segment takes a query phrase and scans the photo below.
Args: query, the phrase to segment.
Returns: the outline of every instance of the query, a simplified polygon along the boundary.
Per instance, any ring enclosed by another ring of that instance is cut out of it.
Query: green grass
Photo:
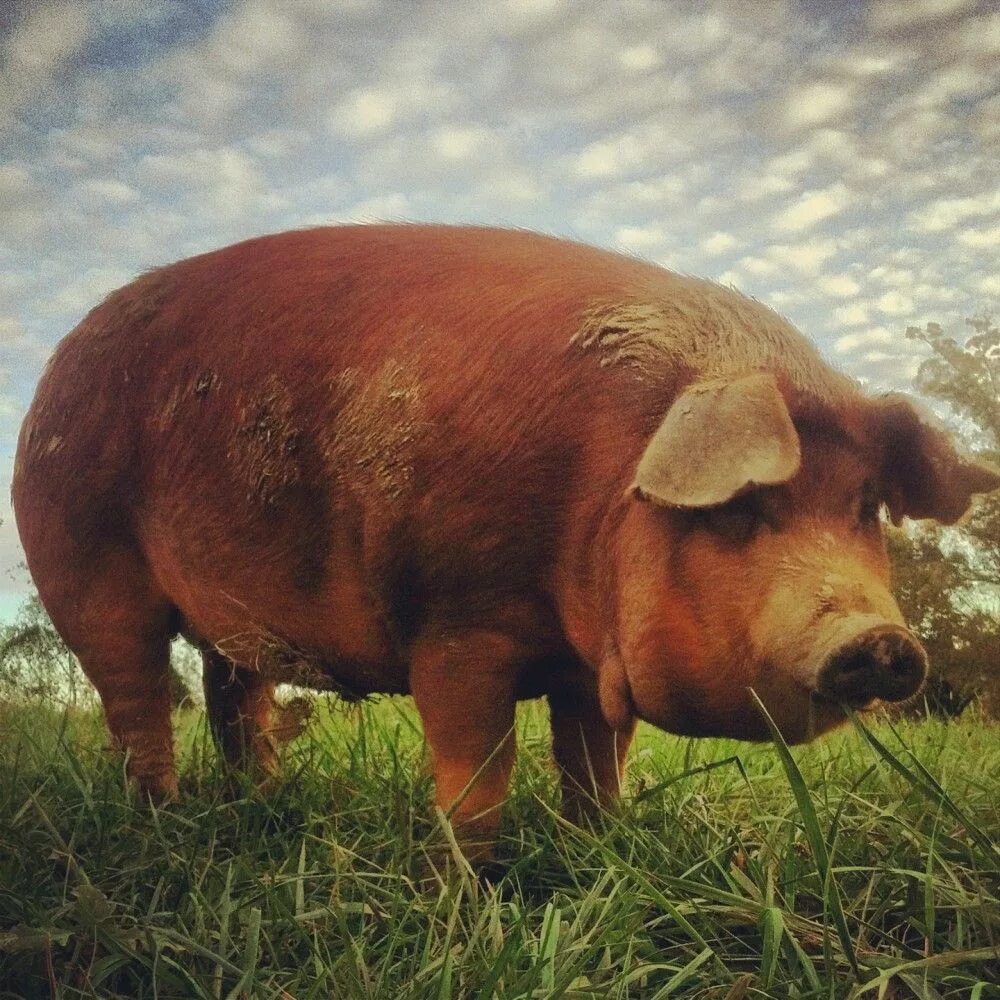
[[[290,747],[276,793],[227,802],[200,714],[180,719],[184,802],[156,811],[137,803],[123,781],[121,762],[104,754],[101,721],[95,714],[58,715],[41,707],[0,709],[0,997],[384,997],[388,998],[669,997],[998,997],[1000,966],[1000,731],[980,722],[872,724],[870,731],[846,730],[805,749],[682,740],[643,728],[630,761],[627,797],[620,813],[585,831],[561,821],[542,708],[531,704],[519,714],[520,759],[504,821],[500,854],[508,874],[494,887],[469,879],[459,866],[435,880],[427,852],[448,848],[447,831],[433,809],[418,724],[409,701],[388,700],[348,713],[322,708],[306,736]]]

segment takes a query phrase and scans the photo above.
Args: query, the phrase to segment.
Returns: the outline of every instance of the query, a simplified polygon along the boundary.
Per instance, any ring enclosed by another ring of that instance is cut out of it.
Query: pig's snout
[[[827,698],[860,707],[876,699],[892,702],[902,701],[916,694],[924,683],[927,670],[927,656],[923,648],[906,629],[891,623],[870,628],[855,636],[832,653],[821,668],[818,679],[818,692]]]

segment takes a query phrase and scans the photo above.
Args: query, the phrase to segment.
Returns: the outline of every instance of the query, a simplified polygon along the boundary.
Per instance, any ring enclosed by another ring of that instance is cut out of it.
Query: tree
[[[0,628],[0,699],[13,702],[24,698],[39,699],[54,704],[74,705],[88,697],[91,688],[84,678],[78,663],[53,626],[37,595],[33,593],[24,600],[13,625]],[[190,649],[174,649],[170,669],[170,694],[173,708],[192,704],[191,688],[188,678],[199,668],[190,661],[197,659]]]
[[[905,619],[919,635],[929,655],[931,672],[922,702],[934,714],[957,715],[978,695],[990,709],[999,708],[1000,665],[997,661],[997,651],[1000,646],[1000,619],[981,585],[970,584],[970,577],[976,573],[960,539],[949,538],[949,533],[935,526],[912,525],[889,531],[889,550],[893,559],[896,596]]]
[[[922,639],[932,660],[932,674],[928,689],[928,707],[949,714],[961,710],[973,696],[980,696],[989,710],[1000,713],[1000,494],[983,499],[960,528],[945,529],[932,525],[913,525],[890,534],[890,550],[894,558],[897,596],[905,617]],[[966,321],[973,333],[962,343],[947,335],[937,323],[907,328],[906,337],[926,344],[931,353],[921,364],[915,380],[916,388],[925,395],[947,404],[961,421],[961,428],[973,451],[1000,466],[1000,329],[987,314]]]
[[[75,660],[52,625],[37,596],[32,593],[21,606],[14,623],[0,630],[0,699],[11,700],[27,697],[53,702],[75,704],[81,691],[82,677]]]

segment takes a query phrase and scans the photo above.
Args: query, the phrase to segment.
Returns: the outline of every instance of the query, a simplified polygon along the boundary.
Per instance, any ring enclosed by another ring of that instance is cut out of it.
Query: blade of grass
[[[1000,864],[1000,850],[990,837],[960,808],[920,762],[899,736],[896,730],[892,730],[914,764],[916,772],[909,768],[878,739],[853,711],[848,711],[851,721],[867,742],[886,763],[932,801],[940,803],[957,820],[962,824],[979,847],[991,856],[994,864]]]
[[[824,904],[832,918],[837,935],[856,979],[861,980],[861,973],[837,884],[832,874],[832,867],[827,843],[823,836],[813,803],[803,776],[782,735],[763,703],[754,691],[749,689],[772,734],[773,740],[793,793],[823,886]]]
[[[245,951],[241,978],[227,996],[226,1000],[238,1000],[242,994],[251,994],[250,988],[257,970],[260,938],[262,911],[258,908],[253,906],[250,910],[244,939],[245,943]]]
[[[762,934],[762,946],[760,980],[761,987],[766,989],[772,987],[775,972],[780,958],[782,940],[784,933],[784,924],[781,910],[773,906],[769,906],[762,909],[759,923]]]

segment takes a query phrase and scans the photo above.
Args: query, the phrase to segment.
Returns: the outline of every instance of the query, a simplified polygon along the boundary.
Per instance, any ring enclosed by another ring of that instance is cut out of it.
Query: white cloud
[[[804,295],[803,293],[783,290],[773,291],[768,293],[766,298],[767,304],[776,309],[789,309],[800,305],[808,300],[808,296]]]
[[[536,29],[550,22],[564,14],[567,10],[568,0],[503,0],[502,6],[503,14],[510,22],[510,27],[516,30]]]
[[[438,128],[432,135],[432,144],[436,153],[447,160],[466,160],[483,150],[489,139],[489,131],[479,126],[452,126]]]
[[[274,113],[270,114],[270,87],[275,77],[294,76],[313,66],[310,44],[315,44],[297,4],[278,4],[270,0],[236,0],[214,19],[208,30],[189,43],[162,50],[160,55],[143,68],[142,80],[136,84],[141,93],[158,87],[169,95],[158,116],[202,130],[215,142],[227,142],[240,122],[257,118],[273,125]],[[338,63],[333,51],[327,50],[322,74],[310,81],[317,96],[323,92],[329,106],[334,80]]]
[[[120,163],[122,159],[123,135],[123,122],[114,127],[107,121],[94,122],[76,122],[72,126],[54,132],[47,137],[51,155],[62,157],[74,172],[83,172],[96,164]],[[179,134],[175,133],[168,140],[168,145],[173,146],[185,145]],[[197,136],[192,135],[190,145],[198,145]],[[147,141],[150,137],[147,131],[141,137]]]
[[[913,299],[897,291],[893,290],[882,295],[875,303],[876,308],[881,312],[888,315],[897,316],[912,315],[914,308]]]
[[[807,148],[803,147],[794,149],[773,158],[768,162],[767,167],[770,172],[778,176],[789,178],[797,177],[814,166],[814,156]]]
[[[963,197],[939,199],[911,214],[911,222],[918,231],[934,233],[953,229],[968,219],[981,217],[1000,210],[1000,190]]]
[[[261,157],[279,159],[298,153],[312,141],[311,136],[307,132],[300,129],[278,128],[269,130],[248,137],[245,144],[248,151]]]
[[[669,240],[669,232],[657,223],[645,226],[636,226],[620,227],[614,231],[613,241],[616,245],[631,251],[641,252],[652,247],[658,247]]]
[[[117,180],[105,178],[90,178],[81,184],[79,190],[80,196],[87,201],[93,201],[105,204],[121,206],[137,202],[140,196],[136,190],[129,185]]]
[[[830,60],[830,64],[835,70],[854,76],[864,78],[884,75],[897,69],[912,58],[912,54],[902,48],[887,50],[883,45],[873,49],[862,43],[859,48],[838,53]]]
[[[885,156],[870,151],[859,137],[843,129],[828,127],[813,130],[810,134],[807,147],[815,163],[838,164],[840,168],[839,172],[841,176],[851,180],[858,179],[862,181],[881,178],[887,175],[892,167],[891,161]]]
[[[842,326],[847,327],[863,325],[869,323],[869,312],[866,306],[859,303],[855,303],[850,305],[836,308],[833,313],[835,320]]]
[[[957,235],[957,241],[961,244],[976,249],[989,249],[1000,247],[1000,225],[987,229],[968,229],[961,232]]]
[[[623,199],[616,203],[620,206],[642,205],[648,207],[675,204],[685,195],[689,187],[687,181],[681,176],[669,174],[658,178],[629,182],[615,189],[611,189],[612,197]]]
[[[879,265],[869,272],[869,277],[885,285],[895,288],[909,288],[915,283],[915,277],[913,271],[903,268],[896,268],[883,265]]]
[[[28,333],[19,319],[13,316],[0,314],[0,369],[9,370],[17,365],[26,363],[39,368],[51,350]]]
[[[835,275],[823,275],[818,280],[818,285],[821,291],[830,296],[844,298],[856,295],[860,290],[860,286],[854,278],[847,274],[839,274]]]
[[[775,218],[774,223],[777,228],[786,231],[799,231],[807,229],[840,213],[852,200],[851,193],[843,183],[837,182],[824,189],[805,192],[797,201],[782,212]]]
[[[484,184],[498,204],[506,204],[519,207],[518,203],[536,203],[545,196],[545,190],[530,172],[520,167],[501,163],[495,169],[484,174]]]
[[[766,252],[768,258],[785,269],[802,274],[811,275],[818,274],[823,264],[836,254],[836,246],[833,240],[826,239],[818,239],[796,244],[776,244],[769,247]]]
[[[943,108],[914,106],[912,96],[908,95],[904,100],[884,113],[883,138],[887,146],[895,152],[897,161],[901,155],[910,159],[919,153],[929,158],[936,146],[954,133],[957,123],[956,118]],[[935,178],[924,171],[911,169],[905,173],[905,183],[915,190],[926,190],[934,186]]]
[[[1000,93],[990,98],[978,102],[970,112],[969,125],[970,130],[985,148],[995,147],[1000,144]]]
[[[863,332],[846,334],[838,339],[834,345],[835,352],[839,354],[851,353],[861,348],[877,344],[890,344],[900,339],[900,333],[883,326],[871,328]]]
[[[255,159],[242,150],[231,147],[217,147],[178,152],[146,155],[140,160],[139,171],[146,181],[164,190],[189,197],[199,212],[220,223],[242,219],[248,214],[272,210],[284,202],[272,189]]]
[[[13,247],[35,239],[39,232],[54,225],[64,225],[63,220],[54,219],[52,213],[52,194],[41,185],[27,165],[15,161],[0,165],[0,247],[6,242]]]
[[[264,0],[246,0],[222,17],[213,30],[208,41],[212,57],[225,69],[246,77],[282,63],[304,46],[303,25],[293,16],[292,8]]]
[[[10,302],[24,293],[31,285],[31,279],[27,274],[20,272],[4,271],[0,270],[0,302]]]
[[[713,194],[707,194],[698,199],[693,207],[695,212],[699,217],[706,218],[723,212],[732,205],[730,199],[721,195]]]
[[[995,82],[993,75],[977,66],[960,64],[943,68],[940,72],[929,78],[913,95],[913,104],[919,107],[934,107],[943,106],[948,109],[949,102],[958,99],[964,100],[976,97],[993,89]]]
[[[713,256],[721,254],[736,247],[738,242],[732,234],[727,232],[717,231],[702,241],[699,247],[703,253]]]
[[[967,302],[968,294],[958,288],[948,286],[938,274],[933,283],[925,281],[913,286],[909,291],[909,296],[920,308],[921,312],[925,313],[929,311],[960,306],[963,300]]]
[[[263,72],[279,67],[303,48],[306,40],[304,23],[294,16],[292,5],[281,5],[265,0],[240,0],[216,20],[209,31],[189,49],[183,49],[171,54],[171,67],[174,73],[191,72],[193,80],[203,84],[209,73],[218,77],[226,76],[233,81],[249,81]]]
[[[23,165],[16,163],[0,163],[0,207],[9,207],[15,199],[23,197],[32,186],[31,175]]]
[[[963,22],[950,34],[949,41],[966,54],[989,57],[1000,55],[1000,16],[995,11],[978,18],[971,18]]]
[[[779,273],[779,267],[774,261],[761,257],[751,255],[747,255],[739,260],[737,267],[743,274],[755,277],[771,277]]]
[[[622,49],[618,55],[618,59],[622,66],[630,70],[645,71],[655,68],[661,64],[661,57],[654,46],[647,44],[640,44]]]
[[[881,0],[869,7],[869,20],[876,29],[887,30],[896,30],[909,28],[974,9],[976,5],[976,0]]]
[[[670,211],[675,217],[683,211],[689,211],[687,197],[694,184],[685,176],[671,173],[659,177],[641,180],[607,182],[593,188],[583,197],[575,201],[571,218],[574,226],[581,234],[606,232],[608,219],[631,219],[639,214],[639,226],[647,217],[658,217],[665,211]]]
[[[4,87],[0,87],[0,93],[23,98],[27,96],[27,88],[43,85],[61,66],[81,49],[90,36],[91,26],[82,4],[65,2],[36,5],[23,20],[16,22],[2,45]]]
[[[818,81],[804,85],[795,91],[788,97],[785,112],[786,121],[794,128],[816,125],[845,114],[853,105],[853,98],[850,87],[843,83]]]
[[[18,384],[26,375],[32,382],[36,380],[51,349],[25,330],[23,323],[16,317],[0,313],[0,440],[4,440],[5,450],[9,455],[13,450],[13,443],[23,412],[23,396],[18,391]],[[9,478],[9,470],[5,467],[0,475]],[[14,563],[4,566],[0,563],[4,570],[9,569]]]
[[[652,143],[640,135],[632,134],[624,134],[608,139],[592,143],[581,151],[576,158],[576,173],[583,178],[611,178],[625,175],[645,166],[652,150]]]
[[[360,88],[350,93],[335,106],[330,116],[331,127],[347,136],[362,137],[385,132],[394,124],[401,111],[400,93],[394,91],[369,88]]]
[[[990,275],[980,279],[976,286],[977,290],[982,293],[989,296],[1000,296],[1000,275]]]
[[[739,185],[736,192],[741,201],[748,202],[756,202],[768,197],[789,192],[795,189],[795,184],[793,180],[779,174],[765,173],[745,178]]]
[[[126,284],[136,276],[134,272],[115,267],[99,267],[91,267],[83,273],[67,279],[43,306],[40,311],[57,317],[76,320],[81,317],[112,291]]]

